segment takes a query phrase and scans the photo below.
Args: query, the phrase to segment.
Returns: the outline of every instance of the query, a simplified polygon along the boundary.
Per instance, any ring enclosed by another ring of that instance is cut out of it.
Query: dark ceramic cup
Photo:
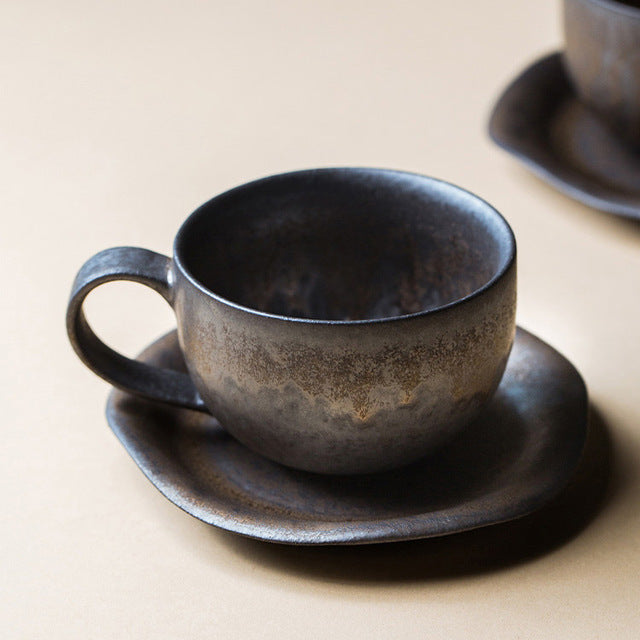
[[[173,259],[140,248],[111,248],[94,256],[80,269],[73,286],[67,317],[68,334],[77,354],[91,369],[117,387],[151,399],[212,413],[230,434],[260,454],[291,467],[326,473],[367,473],[400,466],[425,455],[475,417],[494,392],[503,373],[515,333],[516,276],[515,241],[508,223],[488,204],[456,186],[418,175],[386,170],[345,168],[302,171],[270,177],[235,188],[210,200],[189,217],[176,235]],[[118,355],[96,337],[81,311],[84,298],[95,286],[117,279],[137,281],[158,291],[175,310],[180,343],[190,376],[149,366]]]
[[[604,0],[564,0],[564,26],[566,46],[564,54],[565,65],[580,99],[604,120],[611,129],[632,145],[640,145],[640,1]]]

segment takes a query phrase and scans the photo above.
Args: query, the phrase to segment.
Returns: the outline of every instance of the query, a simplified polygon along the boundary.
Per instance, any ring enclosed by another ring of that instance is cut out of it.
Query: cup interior
[[[285,174],[253,182],[223,194],[206,203],[185,222],[176,239],[175,256],[184,271],[211,294],[247,308],[274,315],[328,321],[351,321],[390,318],[432,310],[458,301],[487,286],[507,268],[515,253],[513,234],[504,219],[490,205],[458,187],[422,176],[393,171],[362,169],[322,169]]]

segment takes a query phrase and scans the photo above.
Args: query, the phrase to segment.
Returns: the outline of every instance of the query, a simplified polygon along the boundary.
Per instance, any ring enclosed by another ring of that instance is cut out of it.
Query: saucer
[[[571,197],[597,209],[640,220],[640,152],[627,146],[578,101],[564,68],[561,53],[555,53],[538,61],[528,68],[510,84],[499,99],[490,117],[489,133],[494,142],[517,157],[542,178]]]
[[[555,350],[523,329],[518,329],[508,365],[498,391],[481,416],[432,456],[398,470],[363,476],[325,476],[290,469],[261,457],[231,438],[210,415],[146,400],[114,389],[107,404],[107,419],[114,432],[144,474],[171,502],[206,523],[253,538],[292,544],[354,544],[406,540],[445,535],[510,520],[531,513],[552,499],[567,483],[577,465],[587,434],[587,393],[577,370]],[[185,370],[176,335],[172,331],[145,350],[139,359],[167,368]]]

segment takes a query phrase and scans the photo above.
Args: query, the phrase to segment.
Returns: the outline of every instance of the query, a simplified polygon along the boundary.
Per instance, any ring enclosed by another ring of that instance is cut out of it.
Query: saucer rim
[[[543,484],[537,484],[537,490],[533,495],[529,492],[503,506],[497,516],[494,495],[508,497],[499,487],[472,500],[464,499],[452,506],[437,510],[390,518],[348,519],[329,520],[309,519],[309,527],[301,528],[301,518],[278,517],[278,521],[266,523],[258,518],[252,522],[236,517],[225,508],[215,509],[200,506],[194,496],[173,483],[171,479],[163,481],[162,472],[154,474],[154,462],[146,458],[122,433],[117,417],[120,412],[114,407],[118,398],[131,397],[138,401],[158,405],[163,403],[146,400],[117,389],[110,392],[106,408],[106,415],[109,426],[142,473],[161,494],[184,512],[209,525],[250,538],[275,543],[300,546],[341,545],[358,545],[405,541],[446,536],[507,522],[526,516],[540,509],[556,497],[569,483],[581,460],[588,429],[588,394],[583,378],[573,364],[555,349],[535,335],[518,326],[517,333],[525,339],[531,338],[543,348],[553,351],[554,358],[568,366],[573,383],[578,385],[580,409],[573,436],[573,457],[569,464]],[[175,330],[162,336],[150,344],[139,357],[170,336]],[[473,502],[475,511],[462,513],[452,511]],[[482,510],[485,501],[491,508]],[[188,411],[171,407],[175,411]],[[289,522],[294,528],[286,528]]]
[[[562,63],[563,50],[558,50],[538,58],[527,66],[503,89],[495,103],[490,114],[487,128],[489,137],[496,145],[509,153],[519,160],[534,174],[565,195],[594,209],[633,220],[640,220],[640,190],[638,194],[638,204],[634,205],[617,199],[624,190],[609,189],[610,198],[596,194],[576,185],[553,170],[552,165],[526,151],[520,143],[520,139],[502,126],[502,115],[510,111],[509,100],[513,92],[527,84],[527,77],[538,67],[549,63],[554,59],[560,59],[562,72],[567,84],[569,100],[578,101]],[[574,166],[559,161],[556,166]],[[545,147],[537,147],[541,150]]]

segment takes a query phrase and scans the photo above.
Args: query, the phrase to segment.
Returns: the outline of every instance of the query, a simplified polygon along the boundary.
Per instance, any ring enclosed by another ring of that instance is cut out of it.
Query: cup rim
[[[624,14],[637,19],[640,19],[640,7],[635,7],[624,3],[623,0],[578,0],[584,3],[595,5],[605,10],[609,10],[618,13]]]
[[[433,315],[449,309],[461,306],[480,296],[497,284],[510,269],[515,261],[517,252],[515,235],[504,216],[484,199],[457,185],[447,181],[414,172],[381,168],[344,166],[297,170],[271,175],[244,183],[220,193],[202,204],[187,217],[180,227],[175,237],[173,247],[173,261],[185,278],[202,293],[224,305],[254,316],[295,323],[321,325],[359,325],[378,324],[402,321],[414,318]],[[205,214],[210,205],[217,200],[235,193],[256,188],[265,182],[289,178],[300,178],[313,174],[337,173],[361,173],[385,175],[397,175],[412,179],[429,182],[433,189],[444,191],[475,206],[477,211],[488,218],[492,218],[503,228],[507,251],[500,264],[491,278],[482,285],[469,294],[445,304],[409,314],[376,318],[349,320],[333,320],[318,318],[305,318],[271,313],[243,305],[217,294],[202,283],[186,268],[180,256],[180,247],[183,238],[196,218]]]

